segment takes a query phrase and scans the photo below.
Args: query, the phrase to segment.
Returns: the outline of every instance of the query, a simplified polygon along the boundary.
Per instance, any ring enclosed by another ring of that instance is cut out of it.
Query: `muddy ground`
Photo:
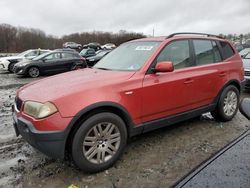
[[[172,185],[191,170],[245,131],[250,128],[250,123],[239,113],[231,122],[225,123],[219,123],[214,121],[209,114],[205,114],[199,119],[194,119],[130,139],[124,154],[120,160],[111,168],[103,172],[95,174],[87,174],[78,170],[70,161],[55,160],[47,157],[27,144],[21,137],[16,137],[12,126],[11,109],[16,90],[23,85],[33,80],[29,78],[19,78],[14,75],[2,72],[0,75],[0,187],[68,187],[72,184],[82,187],[146,187],[168,187]],[[244,92],[241,97],[250,97],[250,92]]]

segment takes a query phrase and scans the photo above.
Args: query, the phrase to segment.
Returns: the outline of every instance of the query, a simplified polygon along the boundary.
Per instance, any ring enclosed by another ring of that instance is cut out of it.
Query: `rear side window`
[[[222,50],[223,55],[223,59],[227,59],[231,57],[235,54],[231,46],[226,42],[224,42],[220,41],[220,43]]]
[[[178,69],[192,66],[193,65],[190,58],[189,45],[189,44],[188,40],[178,40],[180,41],[175,41],[166,46],[160,54],[157,59],[157,62],[168,61],[169,61],[173,62],[175,70],[176,69]]]
[[[217,62],[221,62],[222,60],[220,53],[219,48],[216,42],[215,41],[205,40],[193,40],[194,48],[196,59],[196,64],[199,65],[204,65],[213,63]]]
[[[70,59],[75,58],[75,54],[69,53],[62,53],[62,58],[66,59]]]
[[[211,41],[207,40],[195,40],[193,41],[194,45],[194,48],[195,52],[196,60],[197,65],[203,65],[213,63],[214,61],[213,47]]]

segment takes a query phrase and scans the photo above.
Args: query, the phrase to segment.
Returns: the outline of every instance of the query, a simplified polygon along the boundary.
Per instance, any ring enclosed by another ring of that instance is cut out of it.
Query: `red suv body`
[[[148,38],[127,42],[116,49],[105,57],[93,67],[49,77],[29,84],[18,90],[13,111],[14,124],[17,134],[21,134],[31,145],[48,155],[57,158],[64,158],[66,149],[73,155],[73,159],[78,166],[84,170],[93,172],[105,169],[112,165],[120,155],[126,143],[128,137],[168,125],[194,117],[206,112],[211,112],[216,120],[227,121],[233,118],[238,108],[239,96],[244,80],[243,64],[241,58],[231,44],[227,41],[218,37],[209,35],[186,35],[174,34],[164,38]]]

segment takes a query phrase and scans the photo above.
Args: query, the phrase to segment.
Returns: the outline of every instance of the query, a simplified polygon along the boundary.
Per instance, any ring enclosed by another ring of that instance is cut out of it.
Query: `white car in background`
[[[247,54],[242,57],[243,63],[245,74],[246,83],[245,87],[246,89],[250,89],[250,50]]]
[[[239,53],[242,58],[244,58],[244,56],[245,56],[250,52],[250,48],[246,48],[242,50],[239,52]]]
[[[111,50],[117,47],[115,46],[117,45],[110,43],[108,43],[100,47],[103,49]]]
[[[37,56],[50,51],[51,50],[36,49],[32,49],[23,52],[15,56],[4,57],[0,58],[0,70],[5,70],[10,72],[13,73],[13,69],[15,64],[25,59],[32,59]]]

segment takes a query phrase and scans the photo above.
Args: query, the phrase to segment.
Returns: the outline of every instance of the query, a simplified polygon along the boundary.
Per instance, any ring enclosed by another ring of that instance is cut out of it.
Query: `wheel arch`
[[[69,151],[68,149],[76,132],[84,121],[85,121],[90,117],[95,114],[103,112],[110,112],[115,114],[119,116],[124,122],[126,126],[127,132],[128,137],[130,137],[130,130],[134,127],[131,116],[130,115],[126,108],[121,105],[117,103],[111,102],[100,102],[89,106],[79,111],[74,117],[71,121],[69,125],[66,129],[65,142],[65,151]]]
[[[242,91],[242,87],[240,82],[237,80],[231,80],[227,82],[220,90],[214,101],[215,104],[217,104],[221,95],[221,94],[225,88],[229,86],[230,85],[232,85],[236,87],[239,91],[240,93]]]

